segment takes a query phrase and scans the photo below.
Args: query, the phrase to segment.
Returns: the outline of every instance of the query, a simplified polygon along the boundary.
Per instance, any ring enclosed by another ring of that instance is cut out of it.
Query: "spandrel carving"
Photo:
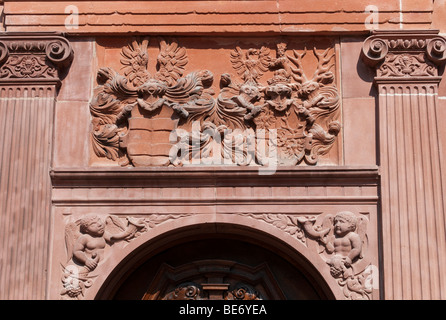
[[[343,211],[333,215],[327,215],[322,218],[322,222],[319,224],[316,217],[299,217],[298,219],[308,237],[313,240],[318,242],[319,246],[319,253],[326,262],[330,269],[330,274],[337,280],[339,285],[343,287],[344,295],[350,299],[370,299],[372,288],[366,284],[366,270],[369,265],[368,259],[364,256],[368,244],[367,233],[368,220],[363,216],[359,216],[349,211]]]
[[[121,248],[128,242],[132,241],[149,229],[154,228],[158,225],[172,219],[177,219],[191,214],[164,215],[154,214],[143,217],[122,217],[115,215],[106,215],[105,217],[94,214],[88,214],[74,221],[70,220],[66,225],[65,230],[65,245],[67,253],[67,260],[61,264],[62,270],[62,284],[63,288],[60,293],[62,299],[82,299],[87,289],[92,285],[100,270],[102,263],[110,256],[112,256],[116,246]]]
[[[104,259],[105,250],[107,246],[112,246],[115,242],[124,241],[129,241],[138,236],[138,234],[146,229],[146,224],[144,220],[135,218],[127,217],[125,223],[121,218],[114,216],[107,216],[105,220],[99,216],[91,214],[84,217],[74,222],[67,225],[65,231],[65,237],[67,253],[67,261],[65,265],[62,265],[63,271],[63,276],[62,280],[64,288],[60,295],[75,299],[84,294],[84,290],[91,286],[92,282],[95,277],[92,273]]]
[[[37,35],[25,34],[21,35],[20,34],[3,37],[0,41],[0,81],[59,81],[69,67],[73,59],[74,54],[70,44],[65,38],[59,35]]]
[[[337,281],[347,299],[371,299],[373,288],[371,281],[371,270],[373,266],[368,255],[368,238],[367,231],[369,220],[363,215],[358,215],[349,211],[342,211],[335,214],[322,214],[310,216],[302,215],[268,214],[244,214],[255,219],[264,221],[284,231],[299,240],[309,250],[314,250],[326,264],[332,277]]]
[[[244,49],[238,46],[227,55],[232,71],[221,73],[219,83],[215,83],[212,70],[196,70],[185,74],[190,59],[185,48],[175,40],[159,39],[159,53],[157,57],[157,68],[154,74],[149,73],[148,38],[141,41],[136,40],[122,49],[123,76],[108,67],[98,70],[98,86],[90,105],[93,126],[91,142],[96,156],[110,159],[124,166],[173,166],[196,165],[250,165],[254,166],[279,165],[316,165],[321,157],[328,154],[337,140],[341,127],[339,120],[340,98],[335,82],[335,54],[332,48],[322,50],[314,48],[309,61],[316,60],[313,77],[307,77],[304,67],[307,50],[288,50],[285,42],[277,43],[275,57],[268,46]]]

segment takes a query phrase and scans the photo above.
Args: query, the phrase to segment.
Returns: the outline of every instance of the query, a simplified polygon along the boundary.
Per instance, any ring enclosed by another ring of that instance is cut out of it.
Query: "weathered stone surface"
[[[241,32],[280,33],[313,32],[368,32],[368,27],[364,24],[370,14],[365,9],[372,4],[380,11],[377,20],[380,29],[418,29],[431,27],[432,1],[399,1],[395,0],[383,2],[357,1],[321,1],[296,4],[294,0],[280,0],[277,1],[113,1],[105,6],[99,1],[84,2],[80,1],[47,1],[5,2],[6,24],[9,31],[31,31],[36,25],[41,30],[55,30],[88,33],[124,33],[129,32],[160,33],[237,33]],[[70,15],[72,9],[77,10],[78,29],[65,28],[66,19],[71,20]],[[150,19],[145,18],[150,14]]]

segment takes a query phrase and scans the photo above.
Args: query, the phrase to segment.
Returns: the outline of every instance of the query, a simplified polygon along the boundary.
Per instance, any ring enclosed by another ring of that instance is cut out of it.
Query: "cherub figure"
[[[347,211],[343,211],[338,213],[333,220],[334,240],[326,244],[326,249],[328,253],[334,253],[334,256],[330,258],[327,262],[330,266],[330,272],[335,277],[346,276],[346,272],[357,259],[361,257],[362,247],[362,241],[360,235],[356,231],[358,221],[355,215],[351,212]]]
[[[111,236],[105,232],[105,225],[101,219],[97,216],[89,216],[82,219],[80,223],[80,232],[83,234],[78,238],[73,247],[73,261],[78,264],[82,265],[86,268],[88,272],[93,270],[96,268],[106,246],[106,241],[111,241]]]
[[[80,235],[76,238],[72,228],[76,228],[76,224],[71,224],[71,228],[67,227],[66,239],[69,258],[73,263],[81,268],[80,273],[87,273],[94,270],[103,257],[103,253],[107,244],[112,244],[116,241],[129,239],[133,237],[137,231],[145,227],[144,222],[137,219],[132,219],[128,218],[128,225],[124,226],[119,218],[110,216],[109,217],[116,228],[117,226],[120,232],[112,233],[106,230],[106,222],[96,215],[89,215],[84,217],[77,222],[79,226]],[[73,232],[68,232],[69,229]]]
[[[287,45],[286,43],[278,43],[277,45],[276,58],[269,62],[269,63],[268,67],[272,70],[276,71],[275,73],[275,77],[282,77],[287,83],[289,79],[291,74],[291,70],[289,65],[289,61],[286,55]]]
[[[61,292],[61,297],[67,297],[71,299],[77,299],[84,294],[85,289],[92,285],[92,279],[96,276],[88,274],[97,268],[98,264],[103,258],[104,252],[107,244],[112,245],[115,241],[124,240],[129,240],[134,237],[138,231],[142,231],[145,227],[145,223],[143,219],[126,218],[128,222],[126,226],[117,216],[109,216],[104,220],[96,215],[88,215],[80,219],[67,225],[65,231],[65,238],[68,255],[68,260],[66,265],[62,265],[63,273],[62,278],[63,288]],[[117,229],[117,232],[110,232]],[[106,230],[107,228],[111,231]]]

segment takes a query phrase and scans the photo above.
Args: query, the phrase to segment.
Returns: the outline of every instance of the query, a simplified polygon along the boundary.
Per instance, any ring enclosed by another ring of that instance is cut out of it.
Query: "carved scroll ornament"
[[[422,33],[412,32],[377,32],[366,40],[363,45],[362,56],[365,63],[372,67],[375,67],[377,71],[376,75],[378,79],[388,79],[403,80],[404,78],[419,79],[438,76],[438,67],[442,62],[446,60],[446,40],[432,32],[428,31]]]
[[[368,219],[362,215],[357,215],[349,211],[342,211],[334,215],[330,214],[323,214],[316,216],[293,216],[282,214],[247,214],[255,219],[262,220],[274,226],[295,237],[307,247],[317,251],[319,255],[326,263],[332,277],[336,279],[346,298],[355,300],[360,299],[371,299],[371,294],[373,290],[370,279],[371,265],[367,255],[368,239],[367,235]]]
[[[276,57],[272,57],[269,47],[243,49],[236,47],[228,58],[237,74],[238,80],[229,73],[221,74],[220,91],[215,98],[212,87],[214,76],[210,70],[200,70],[183,75],[188,61],[186,50],[175,41],[159,40],[160,52],[157,58],[158,68],[154,75],[147,70],[149,56],[147,50],[149,43],[147,39],[140,41],[134,41],[122,50],[123,76],[108,68],[101,68],[98,73],[98,84],[90,108],[93,120],[92,143],[95,154],[118,162],[124,166],[178,166],[197,163],[252,165],[266,165],[272,161],[279,165],[316,164],[321,156],[327,154],[332,147],[341,128],[337,119],[340,104],[338,91],[334,83],[334,54],[330,48],[325,51],[313,50],[318,63],[314,76],[307,79],[302,66],[307,51],[287,53],[287,44],[278,43]],[[265,83],[261,83],[261,78],[267,73],[273,76]]]
[[[164,300],[209,300],[209,297],[207,293],[207,290],[203,289],[203,285],[198,284],[193,282],[181,284],[177,287],[171,292],[167,293],[163,299]],[[237,301],[246,300],[263,300],[260,294],[253,288],[249,285],[242,283],[238,283],[235,287],[231,287],[228,285],[221,287],[226,287],[222,291],[223,300],[233,300]]]
[[[186,216],[184,215],[151,215],[145,218],[141,218],[127,217],[123,218],[113,215],[108,215],[105,217],[93,214],[89,214],[75,221],[68,223],[65,228],[65,242],[67,253],[67,261],[62,264],[62,280],[63,288],[60,294],[62,299],[80,299],[84,297],[85,290],[92,286],[94,280],[97,276],[97,270],[103,261],[109,256],[108,251],[113,249],[113,244],[121,242],[128,242],[136,238],[142,233],[155,226],[168,220]]]
[[[57,34],[52,35],[38,34],[18,34],[16,35],[10,35],[0,36],[0,81],[15,81],[19,80],[26,81],[59,81],[62,73],[67,69],[71,63],[73,58],[73,51],[67,39]]]

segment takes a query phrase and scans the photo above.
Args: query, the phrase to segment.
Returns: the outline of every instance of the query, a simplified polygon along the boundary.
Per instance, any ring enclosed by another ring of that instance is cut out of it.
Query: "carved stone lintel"
[[[441,79],[438,75],[438,67],[446,61],[446,39],[438,35],[436,30],[431,30],[427,31],[374,31],[370,37],[366,39],[363,46],[362,55],[363,60],[367,65],[376,69],[376,76],[375,80],[378,84],[380,81],[387,82],[391,80],[399,82],[407,82],[408,78],[412,82],[437,81],[438,83]]]
[[[46,83],[59,84],[61,79],[68,68],[72,61],[74,53],[68,40],[59,33],[4,33],[0,35],[0,83]]]

